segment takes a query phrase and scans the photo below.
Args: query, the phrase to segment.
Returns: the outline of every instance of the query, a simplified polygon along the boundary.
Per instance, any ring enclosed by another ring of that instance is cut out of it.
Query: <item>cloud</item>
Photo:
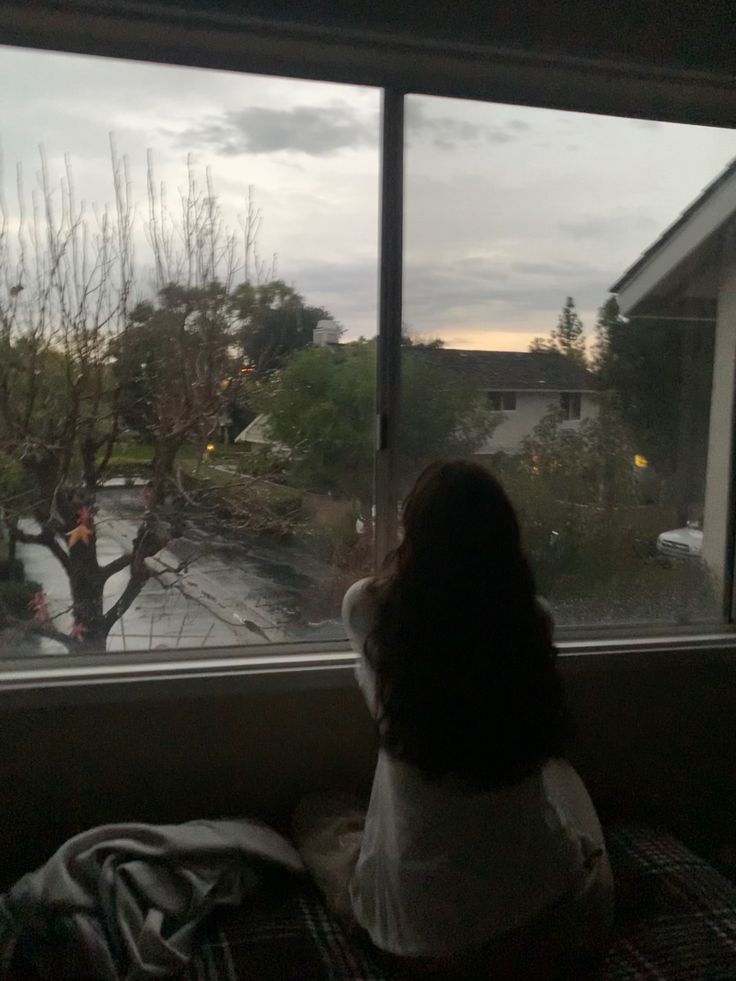
[[[440,149],[453,149],[463,144],[504,144],[516,140],[520,134],[531,127],[526,122],[516,119],[500,125],[490,126],[451,116],[429,116],[421,103],[412,100],[407,102],[406,115],[406,127],[409,137],[427,140]]]
[[[181,142],[186,145],[207,146],[226,156],[245,154],[290,153],[302,153],[312,156],[325,156],[347,148],[377,145],[378,137],[377,119],[366,115],[354,107],[341,102],[325,106],[298,105],[287,109],[275,109],[258,106],[229,111],[220,117],[199,124],[181,134]]]
[[[573,294],[580,309],[595,309],[607,295],[610,276],[607,270],[577,262],[510,262],[504,259],[471,257],[451,262],[408,262],[405,271],[405,317],[419,333],[467,333],[467,325],[484,325],[488,335],[486,346],[492,346],[495,331],[540,332],[539,324],[553,326],[566,296]]]
[[[572,277],[580,277],[589,274],[591,266],[573,261],[554,261],[540,262],[518,261],[511,264],[511,270],[514,275],[528,276],[538,278],[545,278],[551,281],[557,281]]]
[[[427,337],[441,337],[450,347],[508,350],[525,350],[533,336],[549,333],[568,294],[572,293],[581,312],[594,311],[607,295],[610,275],[593,265],[562,260],[545,262],[517,262],[507,257],[471,256],[455,260],[408,261],[405,269],[404,304],[403,316],[410,333]],[[309,303],[325,306],[347,328],[347,339],[374,334],[376,329],[377,257],[364,255],[330,262],[316,258],[290,261],[281,271],[286,279],[293,282]],[[589,330],[594,323],[593,314],[583,316]]]
[[[409,138],[416,148],[407,173],[406,318],[422,334],[439,334],[460,346],[525,346],[527,334],[547,334],[568,294],[572,294],[589,329],[610,284],[736,152],[733,131],[412,96],[406,106]],[[140,203],[135,235],[143,272],[149,252],[144,233],[147,146],[154,150],[157,178],[175,192],[185,179],[183,150],[194,149],[209,166],[228,221],[236,228],[247,186],[252,183],[264,214],[263,253],[279,252],[279,271],[313,303],[328,307],[353,336],[376,329],[375,225],[377,205],[378,92],[374,89],[7,48],[0,50],[0,85],[19,94],[4,106],[2,129],[9,206],[13,208],[13,163],[22,160],[29,194],[38,168],[37,145],[44,143],[53,179],[63,173],[63,151],[70,150],[79,199],[101,203],[112,200],[108,134],[113,129],[130,164],[134,198]],[[64,97],[49,101],[49,90]]]
[[[377,255],[347,257],[341,262],[297,258],[285,264],[281,272],[286,280],[292,282],[309,304],[324,306],[346,328],[348,338],[354,338],[361,334],[368,336],[375,334],[377,323],[377,298],[378,264]]]
[[[651,216],[640,212],[611,214],[584,215],[579,218],[571,219],[560,222],[559,227],[564,233],[568,233],[578,238],[585,238],[592,239],[605,237],[610,240],[613,236],[623,236],[628,237],[632,232],[641,233],[649,232],[654,233],[658,227],[657,221]]]

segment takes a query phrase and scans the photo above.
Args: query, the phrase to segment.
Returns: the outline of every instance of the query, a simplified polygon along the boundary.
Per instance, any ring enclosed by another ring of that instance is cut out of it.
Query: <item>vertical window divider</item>
[[[403,247],[404,131],[404,92],[386,87],[382,95],[380,219],[378,333],[376,395],[376,437],[374,498],[376,510],[375,531],[375,565],[378,570],[389,552],[396,546],[398,528],[397,512],[398,498],[398,433],[400,402]]]
[[[733,624],[736,619],[736,360],[732,360],[730,367],[730,386],[728,390],[726,413],[729,443],[724,482],[721,488],[723,496],[723,506],[725,513],[725,541],[721,540],[725,551],[722,569],[722,615],[727,624]],[[721,270],[724,262],[723,255],[736,257],[736,230],[731,223],[724,228],[721,238]],[[722,286],[719,290],[715,328],[716,334],[714,345],[714,373],[718,356],[718,332],[721,319],[726,316],[723,309],[723,291]],[[711,401],[716,397],[714,376],[711,378]],[[713,425],[713,404],[711,403],[710,427],[708,437],[710,441]],[[705,520],[702,530],[707,531]]]
[[[736,363],[732,369],[730,410],[731,416],[731,441],[729,461],[728,484],[724,491],[728,518],[727,522],[725,576],[723,603],[723,613],[725,621],[732,624],[736,619]]]

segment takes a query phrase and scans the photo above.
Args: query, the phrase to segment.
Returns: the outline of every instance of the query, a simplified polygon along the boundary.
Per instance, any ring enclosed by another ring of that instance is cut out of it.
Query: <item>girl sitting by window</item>
[[[305,860],[336,912],[358,924],[402,971],[466,977],[566,977],[603,951],[612,916],[612,882],[601,829],[592,803],[576,771],[562,757],[571,729],[555,664],[551,618],[536,597],[532,573],[522,550],[517,517],[503,489],[487,470],[473,462],[437,462],[423,472],[405,503],[402,541],[380,578],[357,581],[346,593],[342,610],[349,638],[358,655],[357,677],[378,728],[380,747],[367,816],[337,800],[314,799],[303,802],[296,816],[296,830]]]

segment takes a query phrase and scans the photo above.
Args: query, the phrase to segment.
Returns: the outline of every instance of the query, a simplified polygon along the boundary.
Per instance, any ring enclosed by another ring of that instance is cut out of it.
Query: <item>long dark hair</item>
[[[365,649],[376,673],[381,741],[388,753],[417,767],[430,779],[453,774],[474,791],[513,784],[532,774],[547,758],[561,753],[571,730],[555,665],[550,623],[536,601],[533,575],[522,550],[519,525],[514,509],[499,482],[480,464],[461,460],[435,462],[421,474],[404,505],[402,542],[389,561],[386,574],[371,585],[377,600],[376,620]]]

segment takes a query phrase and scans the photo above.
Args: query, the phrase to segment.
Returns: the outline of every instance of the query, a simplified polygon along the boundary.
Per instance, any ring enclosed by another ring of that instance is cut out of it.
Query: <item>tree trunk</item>
[[[93,438],[89,434],[82,440],[81,449],[83,472],[83,481],[86,488],[91,491],[95,489],[97,477],[96,459],[97,453],[97,447]]]
[[[162,439],[156,441],[153,462],[153,474],[150,501],[150,508],[163,504],[165,500],[169,484],[172,478],[176,456],[181,444],[179,439]]]
[[[105,652],[109,630],[105,621],[103,605],[104,580],[96,556],[96,549],[92,543],[87,545],[79,543],[70,550],[69,578],[72,595],[74,626],[80,652]]]

